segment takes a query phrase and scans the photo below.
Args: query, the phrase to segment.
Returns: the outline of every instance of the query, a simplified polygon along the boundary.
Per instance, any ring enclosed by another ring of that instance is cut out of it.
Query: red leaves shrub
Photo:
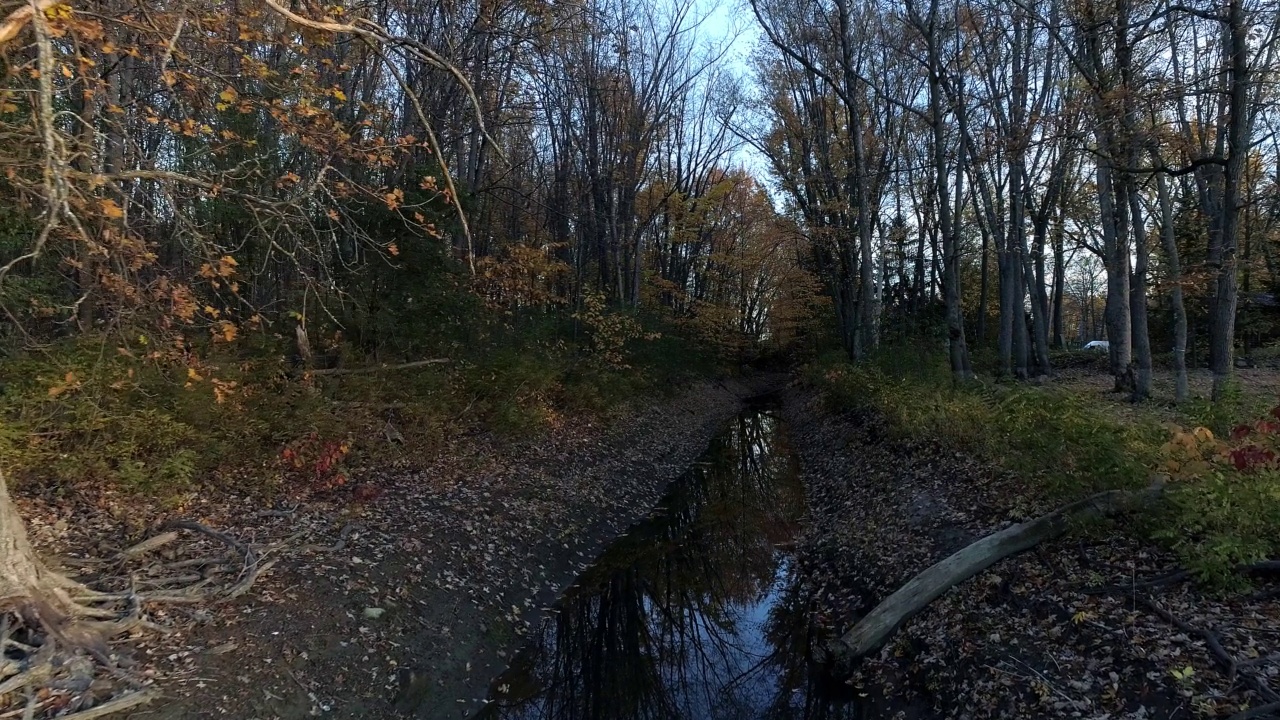
[[[1226,438],[1216,438],[1204,427],[1186,430],[1175,426],[1173,436],[1165,445],[1163,469],[1177,482],[1169,492],[1169,514],[1154,536],[1169,540],[1188,568],[1210,583],[1224,588],[1240,586],[1241,582],[1236,567],[1280,554],[1280,406],[1263,419],[1234,427]]]
[[[1262,469],[1275,469],[1280,466],[1276,450],[1280,448],[1280,422],[1268,420],[1260,420],[1250,425],[1242,424],[1232,429],[1231,440],[1239,445],[1225,449],[1227,458],[1238,472],[1255,472]],[[1271,411],[1272,417],[1280,417],[1280,406]]]
[[[1165,462],[1164,468],[1172,477],[1191,478],[1203,476],[1214,463],[1228,465],[1239,473],[1254,473],[1259,471],[1280,469],[1280,405],[1269,412],[1276,420],[1262,419],[1249,424],[1241,424],[1233,427],[1226,441],[1214,437],[1206,428],[1197,428],[1190,431],[1176,427],[1173,436],[1164,447]]]
[[[287,445],[280,451],[279,464],[283,479],[293,492],[304,495],[328,492],[344,486],[348,481],[344,462],[351,449],[347,442],[334,439],[321,439],[317,433],[313,432]]]

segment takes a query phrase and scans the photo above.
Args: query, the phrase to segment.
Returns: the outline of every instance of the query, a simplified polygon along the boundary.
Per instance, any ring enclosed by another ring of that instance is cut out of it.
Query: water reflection
[[[745,412],[713,442],[701,462],[672,487],[658,514],[615,543],[563,598],[554,617],[493,684],[492,703],[475,717],[487,720],[729,720],[752,718],[791,720],[853,717],[852,707],[811,668],[810,650],[818,641],[808,617],[814,604],[788,551],[803,511],[803,489],[777,417],[766,409]]]

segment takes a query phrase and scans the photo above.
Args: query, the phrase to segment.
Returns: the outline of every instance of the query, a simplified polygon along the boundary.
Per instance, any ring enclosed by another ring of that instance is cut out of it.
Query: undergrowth
[[[1085,394],[1047,385],[980,382],[955,388],[943,356],[914,344],[884,348],[869,361],[853,366],[836,354],[824,355],[806,369],[806,380],[820,388],[835,410],[868,406],[884,417],[892,431],[905,438],[936,440],[1001,466],[1025,480],[1028,494],[1060,503],[1108,489],[1135,489],[1147,485],[1154,473],[1169,473],[1170,439],[1192,431],[1157,420],[1156,413],[1139,411],[1122,419]],[[1211,584],[1225,589],[1240,580],[1233,568],[1280,554],[1280,442],[1274,455],[1244,470],[1231,460],[1234,445],[1219,441],[1200,463],[1173,475],[1162,504],[1133,527],[1174,550],[1185,565]],[[1186,428],[1210,424],[1220,429],[1240,420],[1231,413],[1246,405],[1235,402],[1215,408],[1191,404],[1182,410]],[[1206,426],[1199,436],[1215,436]]]
[[[564,319],[512,328],[510,323],[493,322],[462,344],[443,340],[415,345],[412,355],[370,357],[352,343],[339,340],[326,347],[327,358],[345,368],[394,363],[426,357],[447,357],[448,363],[410,369],[339,375],[307,375],[289,359],[291,337],[264,332],[229,343],[182,344],[158,354],[145,334],[120,332],[87,335],[0,358],[0,467],[11,479],[56,491],[95,482],[174,499],[213,481],[249,490],[303,495],[334,490],[347,482],[351,467],[417,461],[438,450],[447,439],[464,432],[485,431],[507,436],[534,434],[578,414],[607,415],[634,398],[662,394],[714,369],[711,361],[680,336],[660,334],[658,320],[644,319],[654,338],[627,343],[626,369],[595,360]]]

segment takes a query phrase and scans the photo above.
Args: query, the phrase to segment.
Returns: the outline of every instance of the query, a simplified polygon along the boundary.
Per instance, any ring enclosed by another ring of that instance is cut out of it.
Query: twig
[[[452,362],[449,358],[434,358],[393,365],[385,365],[348,368],[323,368],[310,371],[312,375],[342,375],[404,370],[438,364],[444,364]]]
[[[136,557],[159,548],[174,541],[178,538],[179,534],[175,531],[171,531],[154,536],[136,544],[124,550],[117,554],[117,559],[124,559]]]
[[[171,528],[191,530],[211,537],[231,546],[247,556],[252,556],[251,548],[229,535],[213,529],[194,521],[178,519],[166,522],[161,528]]]
[[[1184,569],[1151,579],[1125,585],[1106,585],[1083,588],[1079,591],[1085,594],[1097,594],[1120,593],[1132,594],[1134,590],[1154,588],[1183,581],[1191,578],[1193,573]],[[1262,575],[1280,573],[1280,560],[1268,560],[1249,564],[1242,564],[1235,567],[1234,572],[1245,575]]]
[[[86,710],[62,716],[60,720],[90,720],[143,705],[151,702],[160,696],[160,692],[153,689],[146,689],[120,697]]]
[[[356,525],[352,523],[348,523],[342,527],[339,533],[339,537],[336,543],[330,546],[315,544],[306,545],[299,548],[300,551],[308,551],[317,550],[327,552],[337,552],[341,550],[345,547],[348,537],[355,530]]]
[[[226,593],[223,599],[228,600],[233,599],[241,595],[249,589],[260,575],[270,569],[276,562],[276,560],[272,560],[259,564],[255,564],[239,583]]]
[[[1177,617],[1150,598],[1134,593],[1133,599],[1147,607],[1163,619],[1189,635],[1200,635],[1205,641],[1207,646],[1218,663],[1226,672],[1227,678],[1234,683],[1241,665],[1223,647],[1216,633],[1207,629],[1195,627]],[[1270,702],[1280,701],[1280,697],[1260,679],[1247,672],[1241,675],[1247,684],[1264,700]]]
[[[51,676],[53,668],[51,662],[45,661],[7,680],[0,684],[0,696],[13,692],[34,683],[42,682]]]

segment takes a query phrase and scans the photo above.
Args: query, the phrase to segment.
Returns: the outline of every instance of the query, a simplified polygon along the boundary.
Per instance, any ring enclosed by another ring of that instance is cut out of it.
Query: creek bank
[[[705,449],[711,437],[751,398],[776,389],[786,378],[764,376],[699,383],[676,397],[639,408],[604,427],[571,420],[537,438],[515,444],[484,436],[467,438],[414,472],[372,472],[352,480],[379,489],[369,502],[318,503],[287,511],[265,510],[246,498],[210,498],[204,506],[187,510],[210,525],[261,546],[280,546],[277,564],[242,598],[225,606],[158,609],[154,618],[178,629],[167,636],[139,636],[131,650],[134,658],[165,694],[164,700],[128,715],[134,718],[468,717],[483,702],[490,679],[502,669],[556,598],[614,537],[652,509],[672,481]],[[56,504],[27,500],[33,536],[43,553],[90,554],[106,546],[68,535],[53,518],[71,511]],[[163,516],[162,508],[138,514]]]
[[[1280,686],[1280,603],[1263,591],[1254,596],[1213,597],[1184,582],[1145,588],[1132,586],[1175,570],[1172,556],[1111,524],[1091,532],[1044,543],[1032,551],[1005,560],[948,592],[898,630],[884,648],[851,668],[851,683],[864,698],[867,717],[935,718],[1059,717],[1068,718],[1166,718],[1195,715],[1224,717],[1265,703],[1250,685]],[[822,633],[833,639],[918,572],[977,538],[1051,510],[1053,503],[1036,496],[1018,478],[931,442],[894,440],[876,414],[866,409],[837,414],[827,410],[815,392],[796,386],[783,393],[783,418],[791,427],[809,503],[809,521],[797,549],[813,595],[824,601],[814,615]],[[1207,641],[1210,634],[1237,663],[1234,673]],[[1133,592],[1092,593],[1085,590],[1108,584]]]

